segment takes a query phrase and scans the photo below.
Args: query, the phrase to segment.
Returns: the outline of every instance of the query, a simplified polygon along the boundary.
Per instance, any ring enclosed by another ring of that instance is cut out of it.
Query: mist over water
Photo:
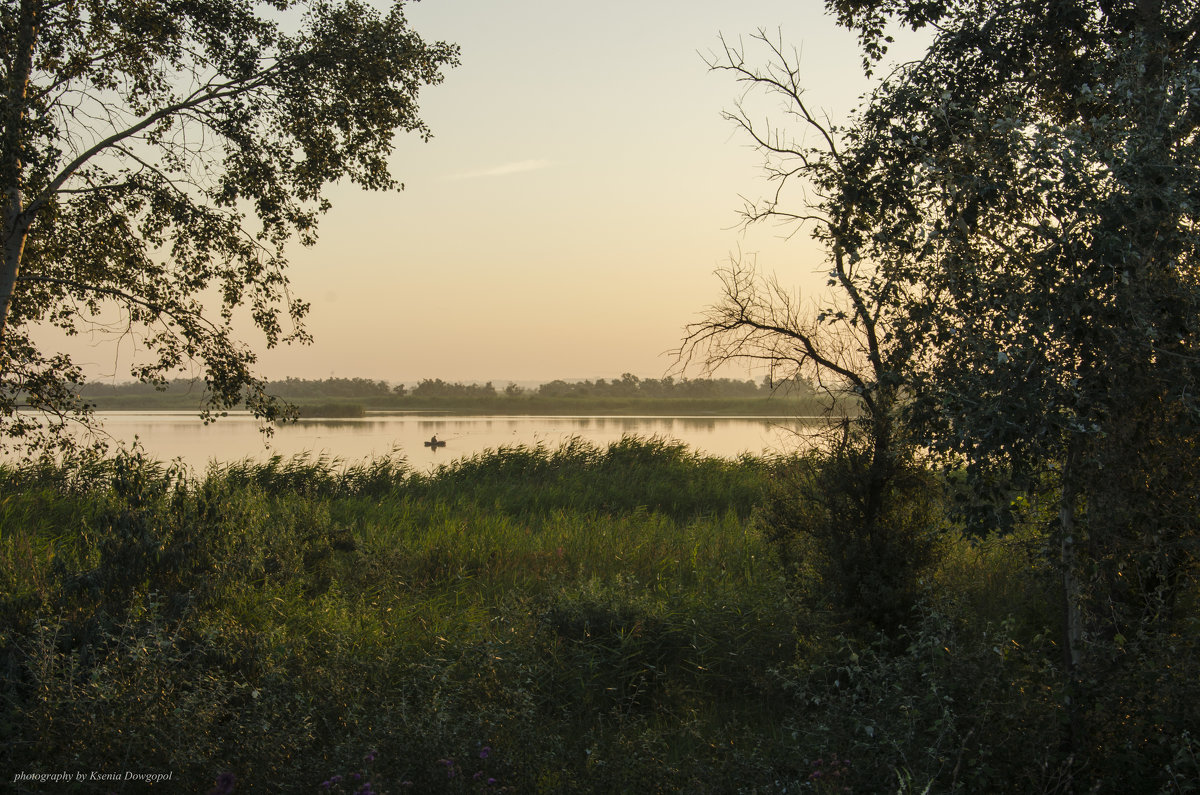
[[[287,456],[303,453],[333,457],[349,462],[398,453],[416,469],[425,470],[493,448],[508,445],[544,445],[552,450],[574,436],[603,446],[629,435],[677,440],[702,453],[724,457],[794,450],[805,445],[820,423],[783,417],[542,416],[489,416],[382,413],[351,419],[307,419],[276,427],[272,438],[263,436],[258,421],[246,413],[234,413],[206,426],[191,412],[99,412],[97,416],[114,439],[129,444],[136,438],[148,456],[166,461],[178,458],[193,469],[202,470],[210,461],[227,462],[248,458],[263,459],[276,454]],[[435,450],[423,444],[434,436],[448,444]]]

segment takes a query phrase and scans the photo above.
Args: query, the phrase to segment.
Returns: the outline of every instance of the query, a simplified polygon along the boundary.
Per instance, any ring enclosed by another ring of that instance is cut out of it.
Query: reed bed
[[[430,473],[417,473],[396,457],[354,464],[309,457],[238,462],[195,474],[134,456],[0,470],[0,575],[3,579],[1,651],[14,676],[4,684],[4,733],[22,739],[4,747],[4,770],[164,770],[196,791],[225,771],[233,774],[238,791],[311,791],[374,749],[373,775],[395,792],[409,781],[421,791],[454,791],[457,783],[441,760],[483,768],[478,749],[489,746],[488,777],[465,785],[467,791],[570,791],[586,783],[684,780],[649,756],[638,766],[625,764],[626,745],[670,714],[698,716],[720,698],[744,701],[748,690],[730,677],[754,668],[762,678],[770,659],[756,652],[764,642],[784,649],[792,627],[750,516],[764,491],[771,461],[708,459],[662,440],[627,439],[603,449],[575,440],[557,449],[514,447],[487,452]]]
[[[1037,573],[1021,562],[1037,538],[949,540],[939,577],[953,592],[934,598],[901,644],[855,635],[801,605],[804,584],[786,575],[765,537],[758,510],[789,459],[711,459],[664,440],[627,438],[603,448],[576,440],[559,447],[504,447],[422,474],[396,456],[358,463],[306,457],[237,462],[196,473],[131,456],[0,469],[0,734],[0,768],[17,791],[418,792],[767,792],[1039,788],[1068,773],[1049,749],[1059,727],[1050,641],[1041,631]],[[65,771],[170,774],[170,781],[39,783],[36,777]],[[1191,746],[1176,737],[1170,762],[1186,775]],[[1185,674],[1171,691],[1185,704],[1193,684]]]

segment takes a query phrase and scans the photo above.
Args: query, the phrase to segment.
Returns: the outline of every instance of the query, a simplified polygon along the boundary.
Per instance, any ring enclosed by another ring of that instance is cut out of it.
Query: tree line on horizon
[[[625,372],[620,378],[573,381],[557,379],[530,388],[511,383],[498,390],[491,381],[481,383],[448,382],[442,379],[422,379],[414,385],[362,378],[331,377],[324,379],[288,378],[266,382],[267,393],[285,400],[316,398],[370,398],[403,397],[440,399],[445,398],[572,398],[706,399],[766,397],[776,393],[793,397],[814,394],[813,386],[801,379],[779,380],[766,376],[761,381],[720,378],[676,379],[671,376],[644,379]],[[202,391],[205,387],[201,381],[181,378],[172,380],[162,388],[143,382],[112,384],[90,382],[80,386],[79,395],[85,398],[128,396],[147,396],[169,392],[175,394]]]

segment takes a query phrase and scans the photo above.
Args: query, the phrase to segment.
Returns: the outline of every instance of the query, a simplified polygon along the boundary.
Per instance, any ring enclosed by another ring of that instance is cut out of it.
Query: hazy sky
[[[763,26],[799,49],[812,105],[842,118],[866,88],[854,35],[837,28],[818,0],[612,0],[603,4],[556,0],[427,0],[407,7],[412,25],[426,38],[454,41],[462,47],[462,65],[422,96],[422,115],[436,135],[430,143],[399,138],[392,169],[407,187],[396,194],[363,193],[341,185],[331,192],[334,207],[322,223],[319,245],[293,251],[291,275],[296,294],[310,301],[314,345],[262,353],[261,366],[267,377],[364,377],[386,380],[534,380],[609,377],[628,371],[646,377],[661,377],[673,363],[665,352],[677,346],[685,326],[720,295],[713,272],[738,250],[795,284],[819,289],[821,258],[805,233],[785,242],[779,229],[738,230],[739,194],[758,198],[769,189],[760,172],[761,159],[721,116],[740,93],[729,74],[709,73],[701,54]],[[94,375],[114,371],[111,351],[73,349]],[[124,366],[114,380],[129,380]]]

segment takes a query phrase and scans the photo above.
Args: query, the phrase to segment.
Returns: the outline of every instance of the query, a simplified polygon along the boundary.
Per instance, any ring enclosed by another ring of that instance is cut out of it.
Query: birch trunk
[[[1077,527],[1075,517],[1078,498],[1077,475],[1078,441],[1071,441],[1063,469],[1059,513],[1059,531],[1061,535],[1061,578],[1063,605],[1063,649],[1066,686],[1066,707],[1068,719],[1068,743],[1071,751],[1077,750],[1080,734],[1079,719],[1080,715],[1078,673],[1083,657],[1084,633],[1082,610],[1083,593],[1079,575]]]
[[[0,165],[0,188],[3,192],[3,260],[0,266],[0,351],[3,347],[12,298],[21,264],[30,221],[23,205],[23,173],[22,150],[27,109],[27,95],[43,0],[22,0],[20,7],[19,29],[12,62],[7,64],[9,77],[3,134],[3,150]]]

